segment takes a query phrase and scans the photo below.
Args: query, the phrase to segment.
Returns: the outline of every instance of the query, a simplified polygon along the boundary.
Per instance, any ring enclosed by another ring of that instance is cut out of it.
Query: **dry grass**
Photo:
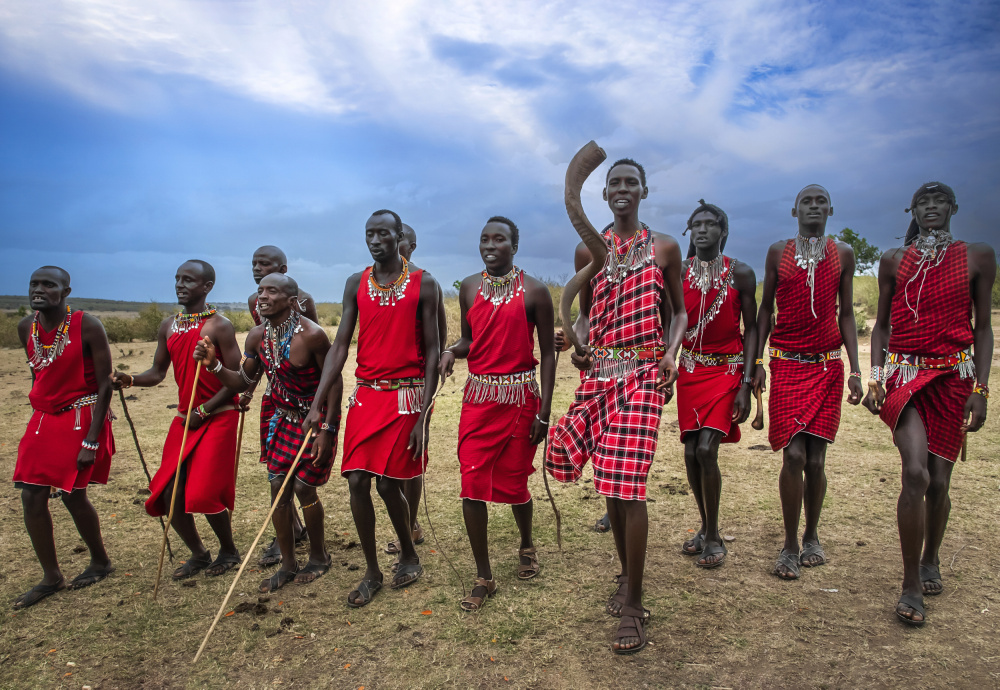
[[[394,688],[455,686],[487,688],[720,687],[892,687],[904,682],[921,687],[996,687],[1000,679],[998,574],[1000,567],[995,528],[1000,480],[995,454],[1000,433],[996,418],[970,441],[969,461],[954,471],[952,517],[942,550],[946,594],[928,600],[929,625],[922,629],[904,629],[892,613],[902,575],[893,509],[899,487],[898,458],[884,426],[862,409],[846,406],[840,437],[828,453],[829,489],[821,531],[831,562],[791,584],[768,575],[782,540],[776,481],[781,459],[764,448],[766,436],[745,426],[743,441],[723,448],[723,529],[735,538],[724,568],[702,572],[678,548],[698,522],[695,504],[687,489],[673,403],[664,410],[660,447],[650,480],[650,534],[645,604],[653,610],[648,649],[634,657],[613,657],[607,647],[616,624],[602,612],[617,567],[611,537],[589,530],[604,509],[588,482],[552,487],[564,517],[564,553],[556,550],[554,524],[539,473],[531,478],[542,573],[530,584],[516,581],[516,529],[508,508],[491,507],[491,549],[501,590],[478,615],[459,612],[460,585],[442,557],[442,548],[457,564],[467,587],[475,573],[462,525],[455,443],[463,371],[441,393],[432,425],[429,504],[440,547],[431,537],[419,550],[426,567],[426,577],[404,592],[383,591],[367,609],[349,610],[343,601],[364,568],[349,509],[345,482],[336,476],[322,492],[335,568],[313,586],[290,586],[271,598],[264,614],[239,613],[223,618],[197,668],[190,661],[233,577],[197,578],[192,589],[167,582],[158,601],[150,599],[159,541],[158,523],[141,509],[145,481],[124,419],[116,423],[118,446],[110,484],[91,491],[117,571],[109,580],[84,591],[62,593],[22,613],[6,612],[0,630],[0,687],[280,687]],[[39,571],[22,524],[18,492],[10,487],[0,499],[0,542],[8,564],[0,573],[0,599],[8,602],[37,581]],[[10,477],[27,414],[28,374],[18,351],[1,351],[0,393],[7,402],[0,417],[0,471]],[[248,418],[234,521],[238,545],[248,546],[267,511],[267,487],[256,457],[255,425]],[[129,405],[148,459],[155,468],[177,393],[171,382],[136,392]],[[70,578],[86,567],[86,555],[73,552],[81,542],[65,510],[53,504],[58,555]],[[115,353],[117,362],[138,371],[148,365],[154,346],[135,343]],[[554,411],[566,409],[578,378],[565,359],[560,365]],[[239,583],[231,606],[254,601],[261,573],[249,570]],[[384,510],[377,507],[379,544],[392,537]]]

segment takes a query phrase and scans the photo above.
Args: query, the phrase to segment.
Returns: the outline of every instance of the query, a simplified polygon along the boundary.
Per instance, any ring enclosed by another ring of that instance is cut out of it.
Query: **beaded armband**
[[[763,358],[757,358],[755,361],[755,365],[763,365]]]
[[[871,366],[870,381],[877,382],[882,382],[884,379],[884,371],[883,367],[879,366]]]
[[[81,447],[87,450],[94,451],[96,452],[100,446],[99,442],[91,442],[84,439],[81,443]]]
[[[338,430],[336,423],[332,425],[324,422],[319,425],[320,431],[327,431],[336,434]]]
[[[977,383],[973,389],[973,393],[977,393],[983,396],[987,401],[989,397],[989,389],[987,385]]]

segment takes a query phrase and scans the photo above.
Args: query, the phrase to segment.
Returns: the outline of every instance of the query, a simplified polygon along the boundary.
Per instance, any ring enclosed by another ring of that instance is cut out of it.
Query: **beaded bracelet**
[[[94,451],[96,452],[100,446],[99,442],[91,442],[84,439],[81,443],[81,447],[87,450]]]
[[[850,377],[852,377],[856,378],[860,380],[862,377],[862,373],[859,371],[851,371],[849,374]]]
[[[205,408],[204,404],[197,407],[194,411],[202,420],[206,418],[211,415]]]
[[[881,382],[883,379],[883,367],[879,366],[871,366],[870,380],[872,381]]]
[[[987,385],[977,383],[974,387],[973,392],[982,395],[987,401],[989,397],[989,389]]]
[[[758,358],[755,360],[755,364],[758,365],[763,365],[763,358]]]
[[[549,422],[550,421],[541,419],[539,415],[536,414],[536,415],[535,419],[539,421],[541,423],[546,426],[549,426]]]
[[[125,374],[129,377],[129,381],[127,385],[123,386],[123,388],[130,388],[133,386],[134,382],[134,377],[130,374]]]
[[[320,431],[327,431],[333,433],[337,433],[337,426],[329,424],[324,422],[319,425]]]
[[[214,373],[218,373],[223,367],[223,363],[222,365],[221,359],[217,359],[216,365],[209,370],[210,372]]]

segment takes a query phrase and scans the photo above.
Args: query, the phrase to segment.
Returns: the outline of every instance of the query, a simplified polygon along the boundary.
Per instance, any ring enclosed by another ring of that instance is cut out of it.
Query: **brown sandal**
[[[486,591],[486,596],[473,596],[470,592],[470,595],[460,601],[460,606],[464,611],[471,612],[479,610],[485,602],[487,598],[491,597],[497,592],[497,584],[495,578],[488,580],[484,578],[477,578],[474,583],[473,592],[476,588],[483,587]]]
[[[519,559],[517,574],[518,579],[523,580],[528,580],[533,578],[538,575],[540,568],[536,547],[530,547],[519,549],[518,555]],[[530,560],[529,564],[523,564],[519,561],[521,557],[526,557]]]

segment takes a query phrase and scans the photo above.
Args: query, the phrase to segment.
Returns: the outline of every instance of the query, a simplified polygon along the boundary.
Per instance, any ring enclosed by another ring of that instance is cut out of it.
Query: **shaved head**
[[[65,269],[55,266],[44,266],[37,269],[32,275],[34,275],[44,271],[57,276],[64,287],[70,287],[70,275]]]
[[[272,273],[261,279],[260,284],[261,287],[273,286],[281,289],[288,297],[297,297],[299,293],[297,282],[286,274],[280,273]]]
[[[265,255],[274,260],[279,265],[287,265],[287,258],[284,252],[279,247],[272,245],[266,245],[258,248],[254,253],[254,255]]]
[[[810,184],[805,187],[797,194],[794,205],[797,206],[799,201],[804,194],[805,193],[810,190],[821,190],[827,199],[827,200],[832,202],[832,197],[826,188],[818,184]]]
[[[417,246],[417,241],[416,234],[412,227],[404,223],[401,223],[402,231],[402,235],[398,245],[399,254],[408,261],[409,261],[413,252]]]

